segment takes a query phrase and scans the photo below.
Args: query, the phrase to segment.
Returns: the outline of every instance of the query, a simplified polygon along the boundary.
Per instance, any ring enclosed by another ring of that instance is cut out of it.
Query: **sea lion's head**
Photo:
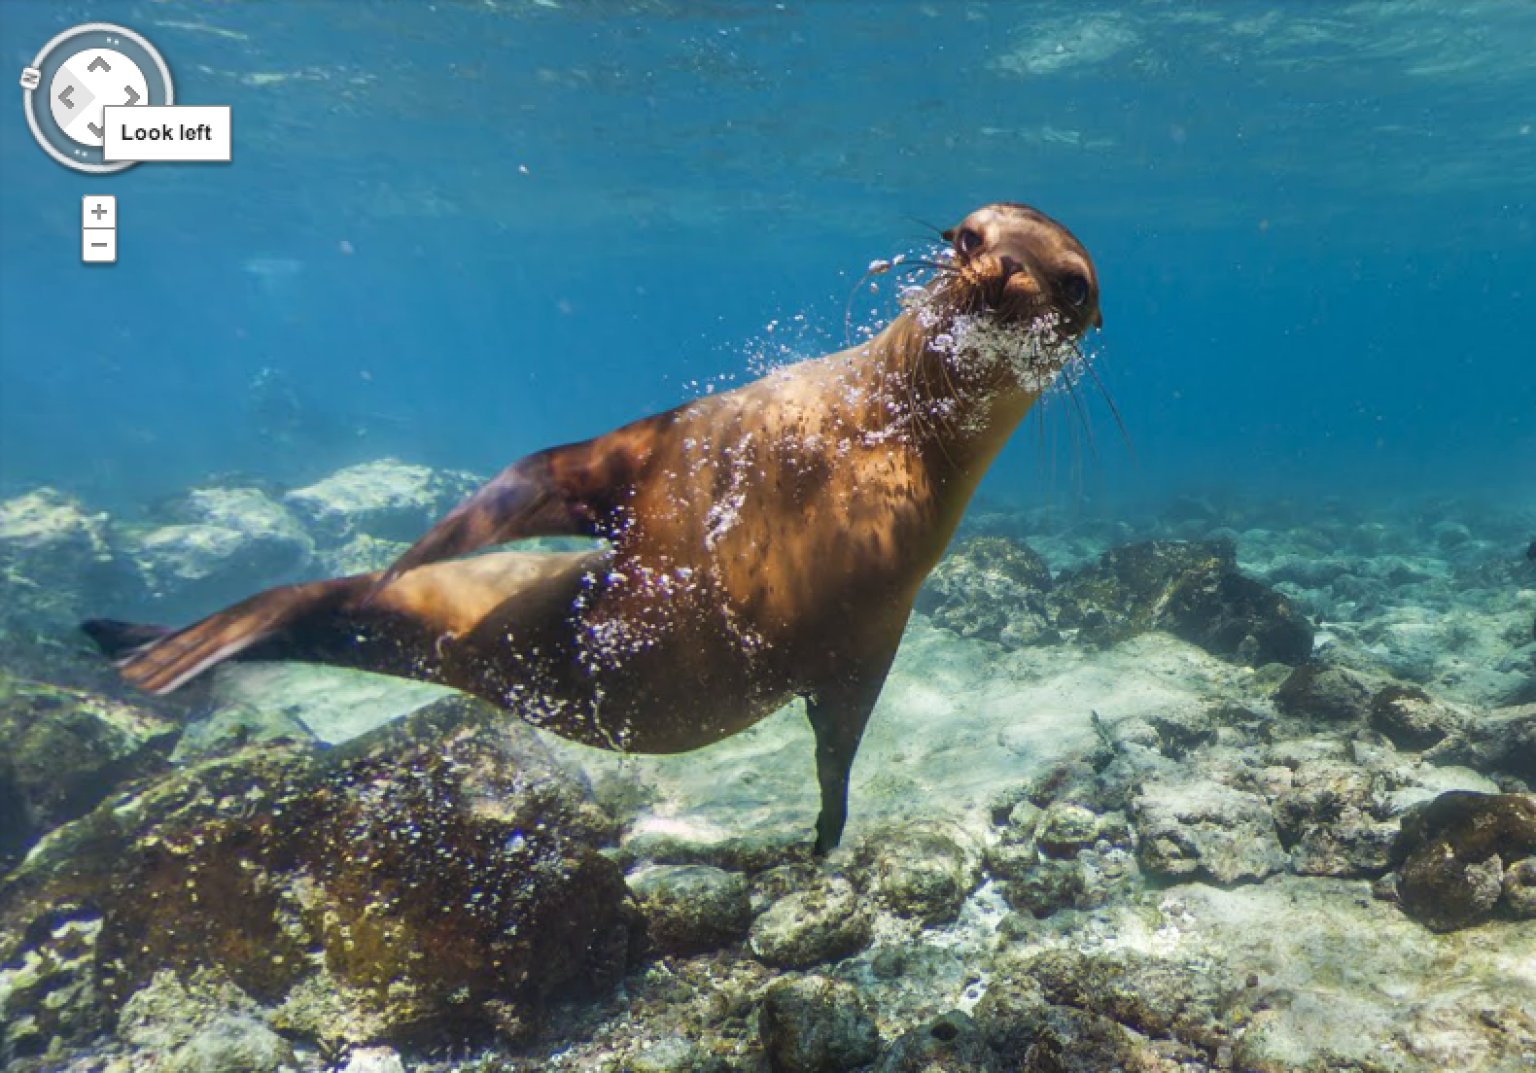
[[[1097,278],[1093,262],[1083,245],[1061,224],[1033,208],[1015,203],[997,203],[978,209],[942,235],[950,247],[951,259],[936,288],[944,307],[955,314],[990,314],[1002,325],[1037,325],[1063,342],[1077,339],[1091,327],[1102,326]]]

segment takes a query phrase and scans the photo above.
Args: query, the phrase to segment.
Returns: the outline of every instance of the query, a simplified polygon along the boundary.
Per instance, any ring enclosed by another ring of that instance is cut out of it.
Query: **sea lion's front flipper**
[[[822,688],[807,697],[807,713],[815,734],[817,771],[821,804],[816,826],[815,855],[824,856],[838,845],[846,822],[848,789],[850,772],[864,730],[884,682],[885,666],[875,674],[856,676]]]
[[[385,571],[377,584],[380,589],[411,569],[499,544],[540,536],[606,536],[614,508],[626,500],[634,479],[651,454],[656,435],[670,424],[671,415],[663,414],[634,423],[595,439],[545,450],[513,463],[454,509]]]

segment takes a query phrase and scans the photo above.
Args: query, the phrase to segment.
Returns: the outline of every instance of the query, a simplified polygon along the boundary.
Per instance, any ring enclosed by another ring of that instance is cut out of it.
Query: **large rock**
[[[1469,791],[1450,791],[1405,816],[1393,856],[1401,862],[1397,892],[1399,904],[1406,913],[1435,931],[1449,931],[1476,924],[1492,915],[1505,894],[1505,865],[1536,855],[1536,796],[1521,794],[1482,794]],[[1517,900],[1511,908],[1516,915],[1523,915],[1519,876],[1513,876],[1508,887]]]
[[[980,536],[956,544],[932,572],[919,593],[915,608],[931,616],[934,624],[963,636],[995,641],[1013,647],[1054,640],[1058,636],[1051,624],[1046,598],[1052,583],[1047,564],[1027,546],[1001,536]]]
[[[153,599],[214,604],[233,601],[261,588],[296,579],[315,557],[315,542],[292,512],[257,488],[198,488],[161,507],[160,513],[172,523],[131,534],[124,539],[124,549],[138,564],[148,592]]]
[[[1484,773],[1500,772],[1536,782],[1536,703],[1494,709],[1469,720],[1429,754],[1435,761],[1460,763]]]
[[[778,900],[753,923],[750,936],[752,950],[765,964],[786,968],[804,968],[845,957],[864,948],[869,942],[871,924],[857,894],[847,881],[838,877],[830,877],[809,889],[795,892]]]
[[[1296,668],[1277,689],[1274,698],[1275,706],[1285,714],[1296,718],[1331,723],[1362,722],[1370,715],[1374,691],[1371,684],[1358,674],[1345,668],[1315,664],[1306,664]]]
[[[349,541],[359,533],[386,541],[415,541],[429,526],[477,487],[480,479],[460,471],[440,471],[387,458],[345,468],[312,485],[289,492],[284,501],[308,521],[318,535],[331,544]]]
[[[878,1055],[879,1037],[875,1023],[853,986],[824,976],[812,975],[801,978],[781,980],[770,987],[765,995],[760,1015],[760,1031],[770,1070],[774,1073],[841,1073],[869,1063]]]
[[[41,488],[0,503],[0,624],[7,621],[56,626],[73,622],[83,611],[86,594],[116,593],[131,574],[115,556],[110,544],[107,515],[88,512],[78,500],[50,488]]]
[[[647,923],[648,936],[655,947],[662,953],[688,955],[711,950],[744,939],[753,917],[745,879],[739,874],[703,865],[653,865],[631,875],[628,880]]]
[[[927,924],[952,922],[980,879],[981,851],[959,827],[930,822],[879,829],[863,840],[858,849],[855,866],[862,885],[876,900],[900,916],[913,917]]]
[[[620,975],[638,926],[620,871],[595,848],[611,832],[580,780],[558,764],[532,730],[485,706],[454,698],[326,753],[299,744],[255,747],[179,770],[60,829],[0,885],[0,1021],[6,1026],[0,1056],[33,1053],[96,1033],[158,972],[215,971],[262,1004],[276,1008],[274,1027],[295,1038],[351,1042],[425,1036],[482,1024],[517,1038],[536,1026],[545,997],[606,986]]]
[[[1260,879],[1284,869],[1288,859],[1279,841],[1270,808],[1261,796],[1208,780],[1188,779],[1150,782],[1131,802],[1131,813],[1139,838],[1139,853],[1142,866],[1150,872],[1173,877],[1206,878],[1224,884]]]
[[[0,873],[11,866],[37,839],[50,830],[91,810],[121,782],[162,769],[175,738],[176,726],[154,712],[89,693],[0,675],[0,812]]]
[[[970,1017],[962,1011],[951,1011],[913,1028],[898,1039],[875,1067],[875,1073],[987,1073],[1007,1067],[995,1062],[994,1055]]]
[[[1111,549],[1092,564],[1058,579],[1049,601],[1057,628],[1076,630],[1079,639],[1093,644],[1112,644],[1147,630],[1162,629],[1217,655],[1255,666],[1271,663],[1298,664],[1310,656],[1313,642],[1313,627],[1282,594],[1238,572],[1233,545],[1224,541],[1197,543],[1153,541]]]
[[[1389,777],[1344,763],[1321,760],[1297,766],[1289,787],[1279,791],[1274,800],[1274,818],[1282,842],[1291,853],[1293,869],[1300,874],[1344,877],[1375,878],[1390,869],[1392,847],[1399,831]]]

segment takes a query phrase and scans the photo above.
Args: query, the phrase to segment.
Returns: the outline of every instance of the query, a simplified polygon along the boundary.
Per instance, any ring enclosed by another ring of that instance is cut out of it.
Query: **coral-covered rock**
[[[88,512],[78,500],[50,488],[41,488],[0,503],[0,621],[40,623],[56,626],[73,622],[81,613],[86,594],[101,595],[120,591],[132,573],[114,554],[109,539],[109,524],[106,514]]]
[[[1369,683],[1358,674],[1345,668],[1315,664],[1305,664],[1295,669],[1275,692],[1274,701],[1277,708],[1285,714],[1296,718],[1334,723],[1364,721],[1370,714],[1374,691]]]
[[[121,782],[162,769],[176,734],[175,726],[157,713],[94,694],[0,675],[0,814],[0,873],[10,866],[44,833],[91,810]]]
[[[767,989],[760,1014],[760,1032],[769,1067],[774,1073],[838,1073],[872,1062],[877,1057],[880,1042],[876,1025],[858,992],[851,985],[825,976],[814,975],[779,981]]]
[[[1421,689],[1412,686],[1392,685],[1379,690],[1371,700],[1369,717],[1371,726],[1392,741],[1399,749],[1422,750],[1436,745],[1458,731],[1464,721],[1463,716],[1452,707],[1436,700]]]
[[[1259,879],[1284,869],[1288,859],[1278,839],[1270,808],[1260,796],[1209,780],[1189,779],[1151,782],[1131,802],[1131,817],[1139,836],[1139,854],[1142,866],[1152,873],[1181,877],[1204,877],[1222,883]]]
[[[1536,796],[1520,794],[1482,794],[1469,791],[1450,791],[1405,816],[1393,858],[1399,862],[1398,903],[1406,913],[1435,931],[1449,931],[1479,923],[1491,916],[1505,892],[1505,864],[1536,855]]]
[[[1129,1032],[1112,1019],[1095,1012],[1049,1003],[1026,963],[1009,959],[1000,965],[975,1011],[975,1023],[982,1037],[1004,1061],[1003,1067],[1042,1073],[1099,1073],[1104,1070],[1137,1068],[1141,1050]]]
[[[60,829],[0,885],[0,985],[6,1054],[31,1053],[94,1033],[159,972],[213,970],[277,1013],[274,1028],[300,1038],[354,1041],[425,1036],[478,1023],[517,1037],[535,1025],[546,996],[609,985],[623,968],[637,924],[620,871],[594,847],[611,832],[578,778],[559,765],[532,730],[483,705],[455,698],[325,753],[300,745],[252,748],[176,771]]]
[[[1504,904],[1512,915],[1520,919],[1536,918],[1536,857],[1527,857],[1510,863],[1505,871],[1502,883]]]
[[[1380,776],[1344,763],[1316,762],[1300,765],[1293,774],[1291,787],[1277,794],[1274,803],[1275,823],[1283,845],[1291,852],[1293,870],[1301,874],[1370,878],[1378,876],[1390,869],[1392,848],[1399,829],[1390,795]]]
[[[146,986],[127,1000],[118,1021],[117,1038],[132,1047],[130,1067],[150,1073],[274,1073],[297,1065],[291,1045],[269,1027],[255,1001],[219,973],[202,968],[183,980],[167,969],[157,973]]]
[[[1185,1040],[1214,1051],[1226,1039],[1223,1010],[1231,987],[1216,966],[1208,963],[1165,959],[1127,950],[1092,955],[1070,950],[1052,950],[1028,960],[1026,971],[1039,983],[1044,999],[1053,1005],[1068,1006],[1107,1016],[1146,1037]]]
[[[751,923],[752,915],[746,882],[741,875],[704,865],[658,865],[645,868],[630,876],[628,881],[646,921],[648,937],[659,951],[670,954],[693,954],[718,948],[744,938]]]
[[[934,624],[965,637],[976,637],[1014,647],[1056,640],[1045,598],[1052,585],[1050,572],[1044,561],[1024,544],[999,536],[981,536],[957,543],[931,573],[918,596],[916,609],[931,616]]]
[[[382,459],[345,468],[314,484],[288,493],[284,502],[303,517],[326,543],[338,543],[362,534],[388,541],[414,541],[438,518],[477,487],[480,481],[472,475],[456,471],[439,471],[390,459]]]
[[[125,534],[123,549],[137,563],[149,595],[154,599],[217,603],[241,598],[255,589],[295,579],[310,564],[315,552],[314,540],[291,511],[257,488],[198,488],[160,507],[160,514],[172,524]]]
[[[1238,571],[1230,542],[1193,543],[1153,541],[1111,549],[1092,564],[1059,579],[1049,601],[1056,627],[1077,630],[1079,639],[1094,644],[1112,644],[1145,630],[1163,629],[1214,654],[1256,666],[1274,662],[1296,664],[1310,656],[1314,629],[1284,596]]]
[[[845,879],[830,877],[810,889],[796,892],[778,900],[753,922],[750,939],[752,949],[764,963],[782,968],[803,968],[843,958],[864,948],[870,939],[870,922],[853,887]]]
[[[862,886],[884,905],[901,916],[913,917],[930,924],[952,921],[980,879],[981,852],[959,828],[932,822],[884,828],[871,834],[861,843],[855,862]]]
[[[1526,780],[1536,780],[1536,703],[1492,709],[1468,720],[1458,731],[1429,754],[1435,761],[1460,763],[1484,773],[1503,772]]]
[[[990,1073],[994,1070],[1009,1067],[994,1065],[994,1056],[971,1018],[962,1011],[951,1011],[913,1028],[899,1037],[875,1067],[875,1073]]]

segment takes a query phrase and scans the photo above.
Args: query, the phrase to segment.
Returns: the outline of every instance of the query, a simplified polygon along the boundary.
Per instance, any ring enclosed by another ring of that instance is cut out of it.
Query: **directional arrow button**
[[[76,105],[70,99],[76,88],[73,84],[66,86],[57,96],[58,100],[72,110]]]
[[[98,56],[92,60],[87,69],[90,73],[99,69],[103,71],[111,72],[111,67],[104,57]]]
[[[96,138],[100,139],[104,138],[104,126],[94,123],[88,123],[87,128]]]
[[[140,95],[132,86],[128,86],[124,88],[128,97],[126,104],[131,106],[137,104],[140,99]]]

